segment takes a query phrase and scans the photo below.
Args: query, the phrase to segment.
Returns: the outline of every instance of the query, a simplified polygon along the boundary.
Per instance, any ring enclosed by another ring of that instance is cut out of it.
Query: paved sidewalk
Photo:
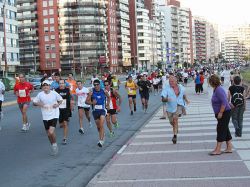
[[[215,148],[216,138],[216,120],[213,114],[210,102],[211,94],[211,89],[205,95],[194,95],[192,86],[188,90],[188,95],[191,102],[187,112],[189,114],[180,119],[178,141],[176,145],[172,145],[172,130],[168,121],[158,119],[162,114],[161,108],[154,114],[151,120],[140,129],[136,134],[90,182],[87,186],[104,187],[121,187],[125,186],[142,187],[157,186],[168,187],[196,187],[230,187],[238,187],[249,186],[250,182],[250,122],[250,109],[248,101],[248,108],[244,116],[243,138],[233,138],[234,153],[230,154],[223,154],[219,156],[210,156],[207,154]],[[234,131],[232,123],[230,123],[231,134],[234,135]]]

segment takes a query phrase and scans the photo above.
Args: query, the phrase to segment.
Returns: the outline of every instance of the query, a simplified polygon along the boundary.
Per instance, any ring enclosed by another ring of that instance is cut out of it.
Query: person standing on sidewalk
[[[60,105],[63,101],[63,99],[57,92],[50,90],[50,83],[47,79],[42,83],[42,87],[43,91],[39,93],[38,94],[33,100],[33,104],[40,107],[41,109],[43,120],[44,126],[51,144],[52,154],[54,156],[58,154],[58,146],[57,146],[55,130],[58,118],[59,118],[59,107]]]
[[[62,80],[62,78],[59,82],[60,87],[55,90],[63,99],[63,101],[59,106],[59,113],[60,111],[59,118],[59,122],[61,127],[63,127],[64,131],[64,136],[62,142],[63,145],[66,145],[67,143],[68,129],[68,125],[69,119],[71,116],[71,100],[75,99],[71,96],[70,91],[70,89],[65,87],[65,80]]]
[[[2,102],[4,101],[5,87],[5,86],[1,80],[0,81],[0,119],[1,121],[3,117],[2,106]],[[0,129],[1,131],[1,127],[0,125]]]
[[[179,116],[183,114],[183,110],[185,106],[185,101],[188,105],[189,103],[189,102],[185,94],[185,89],[182,85],[177,83],[177,78],[173,76],[170,76],[169,81],[169,85],[163,90],[161,95],[162,97],[162,102],[166,102],[166,105],[167,115],[171,125],[172,125],[174,135],[172,139],[173,144],[176,144],[177,142],[178,124],[178,120]]]
[[[85,115],[89,123],[89,127],[92,127],[92,125],[90,117],[90,105],[88,105],[85,103],[87,96],[90,90],[82,85],[82,81],[78,80],[77,83],[77,87],[76,91],[77,99],[78,110],[79,122],[80,127],[79,129],[79,133],[84,134],[83,121],[83,117],[85,112]]]
[[[92,113],[95,120],[99,135],[99,140],[97,145],[100,147],[103,147],[104,143],[104,135],[105,137],[104,131],[104,127],[105,117],[107,113],[106,107],[109,111],[110,102],[110,98],[108,92],[100,88],[100,80],[94,80],[93,84],[94,86],[94,88],[92,90],[88,95],[85,103],[93,106],[93,111]]]
[[[231,141],[232,139],[231,134],[229,129],[229,125],[231,114],[231,109],[229,103],[227,99],[226,93],[221,85],[220,78],[216,75],[212,75],[209,79],[209,83],[214,90],[213,93],[211,100],[212,105],[215,116],[217,120],[217,139],[216,137],[217,143],[215,148],[212,152],[208,153],[212,156],[216,155],[220,155],[222,153],[221,150],[222,143],[225,141],[227,146],[225,151],[223,152],[226,153],[232,153],[232,145]]]
[[[111,138],[115,136],[113,129],[112,131],[112,125],[113,123],[114,125],[114,127],[117,128],[119,126],[116,115],[117,112],[120,112],[121,101],[122,102],[120,94],[119,95],[118,90],[110,87],[110,84],[108,80],[104,81],[105,91],[107,91],[110,97],[110,101],[109,110],[107,110],[106,120],[108,128],[110,132],[109,136],[111,137]],[[117,105],[117,100],[119,100],[119,105]],[[112,122],[112,124],[110,123]]]
[[[204,90],[203,88],[204,80],[205,80],[204,73],[202,70],[200,73],[200,91],[202,95]]]
[[[243,120],[243,115],[246,108],[246,96],[245,89],[242,85],[241,87],[241,80],[240,76],[235,76],[233,80],[233,85],[229,87],[228,98],[228,102],[230,102],[230,105],[232,110],[231,114],[232,116],[232,122],[234,126],[235,130],[235,137],[240,137],[242,136]]]
[[[30,104],[31,100],[30,94],[34,91],[33,85],[30,83],[25,81],[25,79],[24,74],[19,74],[19,83],[15,84],[14,89],[14,93],[17,97],[17,102],[19,106],[20,112],[21,110],[22,116],[23,126],[21,130],[24,132],[26,132],[28,131],[30,127],[30,123],[28,122],[27,111]]]

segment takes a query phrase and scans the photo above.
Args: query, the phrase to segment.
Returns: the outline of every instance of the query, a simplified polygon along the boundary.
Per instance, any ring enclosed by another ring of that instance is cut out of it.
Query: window
[[[55,35],[51,35],[51,40],[55,40]]]
[[[56,58],[56,54],[54,53],[52,53],[51,56],[51,58]]]
[[[49,41],[49,36],[45,36],[45,41]]]
[[[54,26],[51,26],[50,28],[50,32],[54,32],[55,31]]]
[[[53,0],[49,0],[49,6],[53,6]]]
[[[44,0],[43,3],[43,7],[47,7],[47,1]]]
[[[49,15],[53,15],[54,14],[54,10],[52,9],[49,10]]]
[[[50,58],[50,53],[45,53],[45,58],[48,59]]]
[[[50,18],[50,24],[54,24],[54,18]]]
[[[48,14],[48,10],[43,10],[43,16],[47,16]]]
[[[44,24],[48,24],[48,19],[46,17],[44,20]]]
[[[51,44],[51,50],[55,50],[56,48],[55,49],[55,44]]]
[[[50,45],[48,44],[45,45],[45,49],[46,51],[50,50]]]
[[[44,27],[44,31],[46,34],[49,30],[48,27]]]

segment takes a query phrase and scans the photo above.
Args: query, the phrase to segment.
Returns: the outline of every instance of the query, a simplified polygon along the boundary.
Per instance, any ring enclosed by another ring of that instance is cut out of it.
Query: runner
[[[59,73],[54,73],[54,78],[55,80],[51,83],[50,88],[52,90],[57,90],[55,89],[59,88],[59,82],[61,78],[60,77]],[[65,83],[66,88],[69,88],[70,86],[68,82]]]
[[[111,80],[111,87],[114,89],[119,90],[119,87],[121,83],[119,79],[118,79],[116,75],[113,75],[113,78]]]
[[[74,98],[73,101],[77,100],[76,99],[76,92],[77,84],[73,77],[73,74],[71,73],[68,74],[68,79],[66,81],[69,85],[70,93],[73,98]]]
[[[93,74],[92,78],[91,79],[92,88],[94,88],[94,84],[93,86],[95,80],[99,80],[98,75]]]
[[[65,80],[62,80],[62,78],[59,82],[60,86],[55,91],[63,98],[63,102],[60,104],[59,109],[60,112],[59,119],[60,126],[63,127],[64,131],[64,136],[62,142],[63,145],[65,145],[67,144],[68,128],[69,117],[71,117],[71,110],[70,103],[71,105],[71,100],[73,100],[73,96],[72,98],[70,92],[69,88],[66,88],[65,85]]]
[[[159,85],[160,79],[157,77],[159,76],[156,76],[152,79],[154,91],[154,95],[157,95],[159,92],[158,87],[159,89]]]
[[[142,104],[143,109],[144,113],[147,113],[148,106],[149,94],[149,90],[151,85],[149,81],[147,79],[147,75],[144,74],[142,78],[138,83],[139,88],[140,92],[140,93]]]
[[[115,135],[112,129],[111,120],[114,125],[115,128],[118,128],[119,126],[116,115],[116,112],[120,112],[120,108],[122,100],[121,101],[121,97],[116,89],[110,88],[110,85],[108,80],[107,79],[104,83],[105,85],[105,89],[108,93],[110,97],[110,105],[108,112],[107,110],[106,120],[108,128],[110,132],[110,137],[114,137]],[[119,105],[117,105],[117,98],[119,101]]]
[[[132,80],[132,76],[130,75],[129,74],[127,82],[125,83],[125,87],[127,90],[129,102],[130,112],[131,110],[131,115],[133,115],[132,104],[134,104],[134,113],[136,110],[136,90],[138,87],[136,83]]]
[[[167,107],[166,108],[168,117],[173,129],[173,133],[174,135],[172,139],[173,144],[177,144],[178,125],[178,119],[181,114],[183,114],[183,110],[185,106],[185,101],[188,105],[189,103],[189,102],[185,94],[185,89],[182,85],[177,83],[177,81],[176,77],[172,76],[170,76],[169,81],[169,85],[163,90],[162,95],[162,102],[166,102]]]
[[[42,87],[43,91],[39,93],[38,94],[34,99],[33,101],[33,105],[41,107],[41,109],[43,120],[44,126],[48,136],[48,138],[51,144],[52,151],[52,155],[57,155],[58,153],[58,147],[56,141],[56,137],[55,130],[58,118],[59,118],[59,105],[63,102],[63,98],[56,92],[50,90],[50,83],[47,79],[42,83]]]
[[[0,81],[0,119],[1,121],[3,117],[2,106],[2,102],[4,101],[5,87],[5,86],[1,80]],[[1,123],[0,125],[0,131],[1,129]]]
[[[89,92],[89,89],[88,89],[82,85],[82,81],[78,80],[77,82],[77,86],[76,93],[78,102],[78,108],[79,124],[80,126],[79,133],[84,134],[83,121],[83,117],[85,112],[85,115],[89,123],[89,126],[92,127],[91,121],[90,118],[90,105],[85,104],[86,99]]]
[[[94,87],[92,90],[88,95],[85,103],[93,106],[93,111],[92,113],[95,120],[96,124],[99,134],[99,141],[97,145],[100,147],[103,147],[104,143],[104,125],[106,113],[107,113],[106,108],[109,110],[110,102],[110,98],[107,91],[105,91],[102,89],[100,89],[100,81],[95,79],[93,83]],[[107,100],[106,103],[107,104],[105,108],[105,105],[105,100]]]
[[[15,83],[14,89],[14,93],[17,97],[17,102],[19,106],[20,112],[21,110],[22,116],[23,126],[21,130],[24,132],[26,132],[28,131],[30,127],[30,123],[28,122],[27,111],[28,108],[30,104],[31,99],[30,95],[34,90],[33,85],[30,83],[25,81],[25,79],[24,74],[19,74],[19,80],[20,80],[16,85]]]

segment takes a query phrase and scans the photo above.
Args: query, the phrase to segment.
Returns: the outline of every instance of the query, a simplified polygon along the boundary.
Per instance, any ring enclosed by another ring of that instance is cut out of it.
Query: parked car
[[[33,85],[34,89],[40,89],[41,87],[41,79],[43,78],[39,77],[36,77],[38,78],[31,78],[30,77],[29,82]]]
[[[8,78],[4,77],[2,79],[3,84],[4,83],[6,91],[13,90],[14,86],[15,86],[16,80],[12,77],[6,77]]]

